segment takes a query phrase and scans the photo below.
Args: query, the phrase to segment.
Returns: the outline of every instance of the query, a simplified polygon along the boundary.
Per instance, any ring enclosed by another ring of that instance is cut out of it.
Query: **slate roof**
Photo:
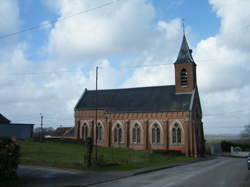
[[[192,51],[189,47],[184,33],[183,38],[180,50],[176,61],[175,64],[179,64],[182,63],[180,64],[187,63],[192,63],[196,64],[195,63],[192,57]]]
[[[0,124],[9,124],[10,122],[10,120],[9,120],[4,116],[0,113]]]
[[[191,102],[192,94],[176,94],[175,88],[174,84],[170,86],[162,86],[148,87],[134,88],[120,89],[102,90],[98,90],[98,109],[104,109],[108,113],[143,112],[169,112],[184,111],[188,111]],[[95,103],[95,90],[86,90],[76,105],[75,110],[95,110],[96,106]]]

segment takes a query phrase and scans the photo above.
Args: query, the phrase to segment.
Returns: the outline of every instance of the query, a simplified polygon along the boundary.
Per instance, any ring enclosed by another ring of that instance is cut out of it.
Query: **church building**
[[[180,50],[177,59],[174,64],[175,70],[175,85],[130,88],[120,89],[94,90],[85,90],[75,107],[75,138],[84,140],[88,137],[92,137],[95,145],[107,147],[120,147],[138,150],[176,150],[180,151],[188,156],[192,156],[196,157],[204,154],[204,138],[202,118],[202,112],[197,84],[196,65],[192,56],[192,51],[189,47],[184,33]],[[96,121],[96,113],[97,115],[97,124]]]

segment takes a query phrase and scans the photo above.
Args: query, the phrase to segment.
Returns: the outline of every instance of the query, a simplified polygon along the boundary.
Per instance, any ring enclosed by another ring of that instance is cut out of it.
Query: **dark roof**
[[[72,127],[72,128],[66,131],[63,135],[64,136],[69,137],[73,137],[74,135],[74,127]]]
[[[20,123],[10,123],[10,125],[19,125],[22,126],[20,125],[25,126],[34,126],[34,124]]]
[[[9,120],[4,116],[0,113],[0,124],[6,124],[10,123],[10,120]]]
[[[190,104],[192,95],[191,93],[187,94],[176,94],[175,88],[174,84],[170,86],[162,86],[148,87],[134,88],[120,89],[102,90],[98,90],[98,109],[103,109],[107,112],[113,113],[134,112],[167,112],[184,111],[188,111]],[[86,90],[76,105],[75,110],[95,110],[96,107],[95,102],[95,90]]]
[[[195,64],[193,59],[192,56],[192,50],[189,48],[186,38],[184,33],[183,38],[180,50],[176,61],[175,64],[184,63],[193,63]]]
[[[72,128],[73,127],[61,127],[57,128],[53,134],[55,136],[63,136],[64,133]]]

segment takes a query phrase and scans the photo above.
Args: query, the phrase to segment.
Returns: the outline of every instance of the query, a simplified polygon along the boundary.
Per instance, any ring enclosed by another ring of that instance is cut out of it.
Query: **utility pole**
[[[96,162],[98,160],[97,153],[98,152],[97,149],[98,149],[97,142],[97,132],[98,134],[97,129],[98,113],[98,90],[97,92],[98,88],[98,65],[96,68],[96,87],[95,98],[96,104],[95,102],[96,106],[96,112],[95,119],[96,117],[95,122],[95,126],[96,124],[95,131],[95,145],[96,143],[95,148],[95,158]]]
[[[40,137],[40,141],[42,141],[43,127],[43,116],[41,112],[40,115],[41,119],[41,123],[40,126],[41,124]]]

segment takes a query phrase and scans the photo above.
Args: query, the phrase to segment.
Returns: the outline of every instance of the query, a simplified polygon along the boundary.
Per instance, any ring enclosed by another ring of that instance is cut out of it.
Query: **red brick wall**
[[[141,150],[180,150],[187,155],[191,155],[195,156],[195,150],[197,153],[197,142],[200,139],[195,138],[195,127],[194,122],[189,120],[189,112],[184,112],[144,113],[131,113],[109,114],[102,110],[98,110],[98,122],[102,123],[103,127],[103,138],[101,142],[98,142],[98,145],[108,147],[106,146],[119,147],[128,147],[132,149]],[[75,111],[75,137],[80,139],[79,132],[80,129],[79,124],[87,123],[90,127],[89,136],[93,136],[95,141],[95,129],[93,134],[92,132],[93,126],[95,122],[95,111],[85,110],[87,111]],[[183,129],[183,141],[181,145],[172,145],[171,140],[171,136],[170,129],[174,123],[180,123]],[[158,123],[161,127],[161,140],[159,145],[153,145],[151,139],[151,127],[154,123]],[[123,131],[122,141],[119,145],[114,143],[113,133],[113,129],[117,122],[121,124]],[[141,142],[138,144],[134,144],[132,141],[132,128],[135,123],[138,123],[142,129],[141,130]]]

